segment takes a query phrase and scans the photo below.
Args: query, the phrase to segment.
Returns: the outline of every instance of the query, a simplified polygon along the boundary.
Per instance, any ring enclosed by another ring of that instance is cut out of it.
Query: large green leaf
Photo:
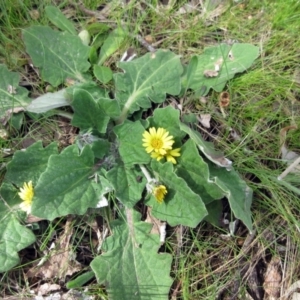
[[[133,122],[129,121],[125,121],[124,123],[115,127],[114,131],[118,137],[119,143],[119,152],[124,164],[130,166],[134,164],[146,164],[150,162],[150,155],[146,152],[144,147],[142,146],[143,142],[142,143],[143,136],[142,136],[145,130],[140,121]]]
[[[16,151],[12,159],[7,166],[7,171],[5,176],[5,180],[13,183],[18,186],[23,186],[23,183],[26,182],[32,181],[34,187],[37,182],[40,176],[45,170],[47,166],[48,160],[51,155],[59,153],[58,152],[56,143],[53,143],[48,146],[44,148],[41,141],[38,141],[23,151]]]
[[[5,116],[8,110],[16,108],[26,109],[27,105],[29,104],[31,100],[28,96],[28,90],[22,87],[19,87],[19,74],[14,72],[10,72],[5,65],[0,65],[0,119]],[[9,114],[7,114],[6,117],[9,118]]]
[[[85,213],[88,207],[95,207],[106,191],[102,187],[101,182],[97,183],[91,177],[94,173],[93,167],[94,165],[94,158],[92,150],[89,146],[84,147],[80,155],[77,147],[74,145],[66,148],[58,155],[54,155],[50,156],[46,170],[40,177],[37,183],[33,200],[32,211],[33,215],[51,220],[59,216],[63,216],[69,214],[81,214]]]
[[[181,177],[187,182],[189,187],[197,194],[201,196],[201,198],[206,205],[216,199],[221,199],[223,196],[223,192],[215,183],[210,177],[208,165],[199,154],[195,144],[190,138],[183,146],[181,149],[181,155],[178,159],[179,166],[178,164],[177,174]]]
[[[146,183],[145,179],[142,175],[141,169],[131,168],[119,164],[107,173],[107,177],[114,187],[116,192],[116,196],[126,207],[130,208],[134,206],[142,197],[142,193],[145,187]]]
[[[18,264],[20,260],[18,255],[18,251],[22,250],[31,244],[35,241],[35,235],[28,229],[20,224],[18,220],[13,211],[20,201],[19,197],[18,197],[16,188],[12,185],[7,183],[3,183],[0,189],[0,257],[0,272],[5,272],[12,268]]]
[[[35,235],[28,229],[24,226],[20,225],[20,224],[13,214],[9,217],[1,220],[0,229],[0,272],[4,272],[10,269],[19,263],[20,260],[18,256],[18,251],[25,248],[31,244],[35,241]]]
[[[103,247],[104,254],[95,258],[92,262],[91,266],[96,275],[98,282],[106,284],[108,294],[110,299],[115,300],[130,300],[134,299],[141,300],[167,300],[169,291],[172,281],[169,275],[172,259],[170,254],[157,253],[160,244],[158,235],[150,234],[151,224],[140,221],[140,214],[130,209],[126,209],[125,215],[122,219],[112,222],[111,227],[114,234],[105,240]]]
[[[64,82],[66,78],[72,78],[80,81],[84,81],[83,77],[83,73],[89,69],[90,65],[88,61],[90,48],[83,45],[81,39],[77,36],[72,35],[66,32],[57,32],[48,27],[42,26],[33,26],[23,31],[23,36],[26,47],[26,50],[29,54],[35,66],[41,68],[41,74],[43,79],[51,84],[55,87]]]
[[[148,108],[151,106],[151,101],[158,103],[162,103],[165,99],[166,94],[177,95],[180,91],[180,76],[183,70],[179,57],[170,51],[159,50],[154,53],[149,53],[137,59],[127,62],[121,62],[117,65],[125,72],[114,74],[114,78],[116,87],[116,98],[120,103],[122,109],[124,106],[124,114],[128,112],[133,112],[139,109],[139,107]]]
[[[106,114],[101,106],[101,102],[93,98],[92,94],[85,90],[77,89],[73,93],[74,99],[71,106],[74,108],[74,116],[72,120],[72,125],[76,126],[83,130],[90,129],[96,129],[101,133],[105,133],[110,118]]]
[[[222,44],[218,46],[207,48],[204,50],[203,54],[196,56],[197,60],[197,64],[194,57],[191,61],[191,66],[188,67],[189,73],[185,76],[188,78],[183,78],[183,84],[186,84],[185,89],[190,88],[194,90],[199,90],[203,88],[203,95],[207,94],[211,88],[220,93],[224,88],[227,81],[232,78],[237,73],[243,72],[251,66],[259,54],[259,48],[250,44],[237,43],[232,45]],[[215,77],[207,77],[204,75],[205,71],[215,71],[215,64],[219,64],[220,68],[219,74]]]
[[[166,186],[168,192],[165,199],[162,203],[157,202],[153,195],[147,204],[153,207],[152,212],[153,216],[161,220],[168,221],[166,222],[172,226],[180,225],[179,224],[192,227],[196,227],[199,223],[207,215],[207,211],[201,197],[192,190],[188,185],[186,181],[175,174],[172,163],[168,162],[163,164],[154,160],[151,164],[153,170],[159,175],[159,179],[162,184]]]
[[[180,123],[180,114],[179,110],[177,110],[170,106],[167,106],[169,107],[155,109],[154,114],[153,112],[153,117],[148,118],[150,125],[149,127],[155,126],[156,128],[161,127],[165,129],[173,136],[175,141],[179,143],[186,134],[185,132],[181,130],[179,125]]]

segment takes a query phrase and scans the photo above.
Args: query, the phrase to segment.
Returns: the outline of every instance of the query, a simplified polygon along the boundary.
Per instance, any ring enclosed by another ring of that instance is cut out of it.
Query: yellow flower
[[[23,201],[20,205],[20,208],[28,214],[31,212],[32,199],[33,199],[34,194],[34,190],[32,185],[32,181],[29,181],[27,185],[27,183],[24,183],[23,188],[20,188],[20,192],[18,194]]]
[[[162,203],[166,194],[167,194],[167,190],[165,186],[164,185],[160,185],[156,187],[154,187],[154,188],[152,192],[152,193],[156,199],[159,203]]]
[[[147,153],[151,153],[153,151],[161,155],[165,155],[167,151],[168,150],[172,149],[172,146],[174,142],[173,138],[174,137],[168,134],[170,133],[163,128],[159,128],[156,130],[157,129],[153,127],[149,129],[149,131],[150,132],[146,131],[143,133],[143,148],[144,146]]]
[[[179,157],[180,155],[180,153],[179,153],[181,149],[179,148],[174,149],[168,150],[165,156],[167,160],[168,161],[173,162],[171,163],[176,164],[176,161],[174,157]]]
[[[176,148],[176,149],[167,150],[165,155],[161,155],[161,154],[154,152],[151,153],[151,157],[157,159],[157,161],[158,161],[165,157],[167,161],[169,161],[173,163],[174,164],[176,164],[176,161],[174,157],[179,157],[180,155],[180,153],[179,153],[181,149],[180,148]]]

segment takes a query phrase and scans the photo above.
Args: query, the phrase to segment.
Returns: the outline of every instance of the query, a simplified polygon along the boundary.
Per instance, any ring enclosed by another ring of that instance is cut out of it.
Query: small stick
[[[282,174],[278,176],[277,179],[280,180],[281,180],[293,170],[300,162],[300,155],[294,162],[289,165],[285,171],[281,173]]]

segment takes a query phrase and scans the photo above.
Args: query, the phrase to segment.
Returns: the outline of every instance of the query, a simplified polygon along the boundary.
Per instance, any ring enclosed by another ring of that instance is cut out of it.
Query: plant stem
[[[139,165],[139,166],[141,170],[145,176],[147,180],[148,183],[151,183],[153,180],[148,171],[143,165]]]

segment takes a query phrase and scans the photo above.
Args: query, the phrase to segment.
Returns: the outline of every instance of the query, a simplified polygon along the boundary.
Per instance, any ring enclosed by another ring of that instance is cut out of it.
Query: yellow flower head
[[[174,164],[176,164],[176,161],[174,157],[179,157],[180,155],[180,153],[179,153],[181,149],[179,148],[175,148],[177,149],[173,149],[167,150],[165,155],[162,155],[158,153],[154,152],[151,153],[151,157],[157,159],[157,161],[158,161],[165,157],[167,161],[169,161],[173,163]]]
[[[179,153],[181,149],[179,148],[174,149],[168,150],[165,156],[167,160],[168,161],[173,162],[171,163],[176,164],[176,161],[174,157],[179,157],[180,155],[180,153]]]
[[[29,183],[24,183],[23,188],[20,188],[20,192],[18,194],[23,201],[20,205],[20,207],[22,210],[27,212],[28,215],[31,211],[32,200],[34,195],[34,190],[32,185],[32,181],[27,182]]]
[[[166,194],[167,194],[167,190],[165,186],[163,185],[158,185],[160,186],[154,187],[154,188],[152,192],[152,193],[156,199],[159,203],[162,203],[164,199]]]
[[[158,128],[156,131],[156,128],[152,127],[148,130],[150,131],[145,131],[143,134],[143,147],[145,147],[146,152],[149,153],[153,152],[158,153],[160,155],[165,155],[167,151],[168,150],[172,149],[172,146],[174,142],[173,138],[174,137],[168,134],[170,133],[163,128]]]

